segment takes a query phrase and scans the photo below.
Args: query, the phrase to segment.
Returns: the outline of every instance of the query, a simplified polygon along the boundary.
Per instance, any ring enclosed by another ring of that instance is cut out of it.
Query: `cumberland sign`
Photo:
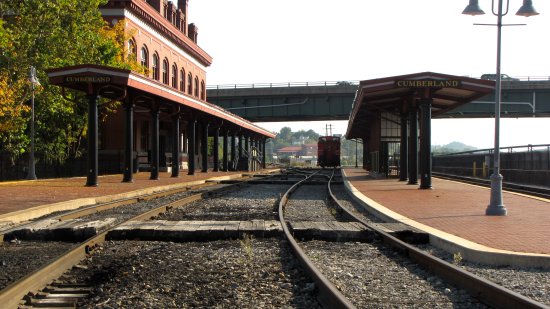
[[[395,86],[399,88],[452,88],[456,88],[461,86],[461,80],[433,80],[429,79],[427,80],[399,80],[395,81]]]
[[[111,81],[111,77],[109,76],[69,76],[65,77],[65,82],[68,83],[110,83]]]

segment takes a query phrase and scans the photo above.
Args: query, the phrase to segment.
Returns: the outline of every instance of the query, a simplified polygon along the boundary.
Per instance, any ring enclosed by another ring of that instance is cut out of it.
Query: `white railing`
[[[331,86],[357,86],[359,83],[359,81],[316,81],[312,82],[290,82],[268,83],[263,83],[241,84],[233,84],[211,85],[207,85],[207,89],[238,89],[261,88],[270,88],[293,87],[308,87]]]
[[[262,88],[270,88],[293,87],[308,87],[331,86],[358,86],[360,81],[356,80],[350,80],[348,81],[324,81],[302,82],[288,82],[266,83],[231,84],[209,85],[208,84],[206,88],[210,90],[215,89],[239,89]],[[511,76],[522,81],[550,81],[550,76]],[[509,80],[504,80],[502,81],[506,82]],[[477,76],[472,78],[478,78]]]

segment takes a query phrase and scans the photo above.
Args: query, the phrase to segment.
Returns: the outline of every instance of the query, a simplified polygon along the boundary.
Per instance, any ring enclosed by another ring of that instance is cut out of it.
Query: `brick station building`
[[[267,138],[274,138],[273,134],[233,114],[207,102],[206,93],[206,69],[212,62],[212,57],[197,45],[198,28],[189,22],[188,0],[180,0],[176,3],[163,0],[111,0],[100,8],[101,14],[112,26],[122,22],[129,37],[126,43],[127,54],[144,67],[146,74],[96,65],[82,65],[48,70],[50,83],[65,88],[86,92],[89,102],[88,186],[97,185],[98,169],[102,172],[124,172],[124,181],[132,181],[132,172],[141,169],[151,171],[151,179],[158,179],[158,171],[170,170],[175,178],[181,169],[187,169],[189,174],[194,174],[196,165],[205,173],[211,167],[214,171],[223,170],[255,170],[265,163],[265,142]],[[124,103],[103,122],[98,123],[98,97],[108,98]],[[221,157],[216,146],[212,147],[212,155],[208,154],[208,137],[212,137],[215,145],[219,145],[219,137],[223,138]]]

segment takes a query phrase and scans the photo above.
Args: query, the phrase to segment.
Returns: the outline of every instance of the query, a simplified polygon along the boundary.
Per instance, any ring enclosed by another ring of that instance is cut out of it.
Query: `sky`
[[[476,26],[472,23],[496,23],[496,17],[491,14],[491,0],[479,0],[480,7],[487,13],[482,16],[461,15],[469,0],[387,0],[381,1],[365,0],[189,0],[189,21],[195,23],[199,28],[198,44],[213,57],[213,63],[207,70],[207,85],[319,81],[363,80],[428,71],[454,75],[476,77],[496,71],[496,45],[497,29],[493,26]],[[510,0],[510,13],[503,18],[503,23],[524,23],[528,25],[503,27],[501,72],[516,77],[539,77],[547,79],[550,75],[550,46],[547,32],[550,27],[550,0],[534,0],[533,5],[541,15],[526,18],[514,15],[524,1]],[[433,120],[432,144],[437,145],[458,141],[480,148],[491,148],[494,144],[494,119],[447,119]],[[501,119],[501,146],[549,143],[550,118],[523,118],[519,119]],[[294,131],[312,129],[321,134],[325,134],[326,125],[331,124],[333,134],[346,134],[347,121],[259,123],[263,128],[278,132],[282,126],[289,126]]]

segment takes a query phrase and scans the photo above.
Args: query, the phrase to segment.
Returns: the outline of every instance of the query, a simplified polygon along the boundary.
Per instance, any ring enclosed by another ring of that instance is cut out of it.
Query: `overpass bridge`
[[[207,93],[208,101],[232,112],[252,122],[302,121],[325,120],[348,120],[358,85],[358,81],[340,81],[338,82],[310,82],[212,85],[207,87]],[[518,80],[502,82],[502,94],[501,117],[550,117],[550,77],[538,78],[529,77]],[[492,94],[466,104],[434,118],[489,118],[494,117],[494,95]]]

